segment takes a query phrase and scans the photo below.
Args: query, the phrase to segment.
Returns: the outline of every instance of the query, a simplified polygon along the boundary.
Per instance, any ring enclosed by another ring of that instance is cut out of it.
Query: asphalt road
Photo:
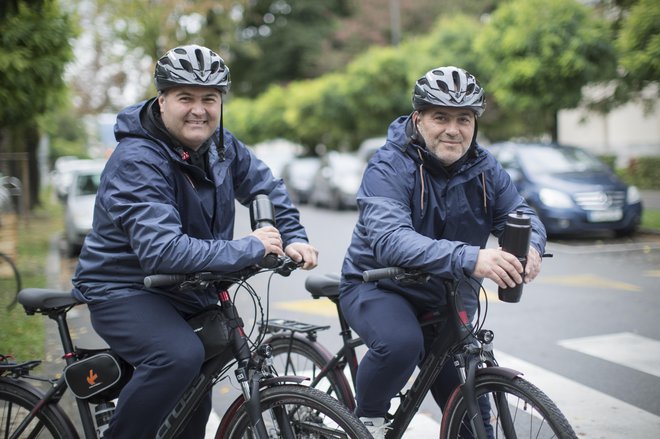
[[[554,399],[572,423],[581,438],[656,438],[660,427],[660,327],[657,321],[660,298],[657,285],[660,278],[660,235],[641,234],[633,238],[613,240],[605,236],[549,242],[547,250],[555,256],[544,261],[542,273],[534,283],[526,286],[520,304],[508,304],[497,301],[495,284],[485,283],[488,300],[487,327],[496,331],[495,348],[501,364],[520,370]],[[304,289],[305,272],[299,271],[286,278],[272,278],[270,300],[270,316],[331,325],[331,330],[320,333],[320,341],[331,350],[338,348],[337,326],[330,307],[321,301],[313,301]],[[320,250],[320,262],[315,273],[338,272],[355,220],[356,212],[334,212],[303,206],[301,210],[302,221],[306,224],[311,242]],[[406,438],[436,437],[440,413],[433,401],[427,400],[420,410],[419,422]],[[81,306],[70,319],[78,345],[85,346],[102,344],[86,324],[86,310]],[[51,285],[66,289],[75,260],[57,260],[57,252],[53,252]],[[214,408],[219,416],[238,393],[231,381],[222,381],[214,390]],[[247,210],[241,210],[237,222],[237,237],[249,233]],[[250,322],[252,305],[238,301],[245,320]],[[257,277],[253,286],[259,291],[265,291],[267,278]],[[49,323],[51,359],[60,353],[53,349],[53,326]]]

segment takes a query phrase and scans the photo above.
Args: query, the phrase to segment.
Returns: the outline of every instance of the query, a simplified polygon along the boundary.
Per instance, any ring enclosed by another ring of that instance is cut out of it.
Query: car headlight
[[[641,196],[640,192],[636,186],[629,186],[627,190],[627,203],[629,204],[633,204],[637,203],[641,201]]]
[[[542,203],[548,207],[559,208],[569,208],[573,207],[573,202],[571,198],[565,193],[554,189],[544,188],[539,191],[539,197]]]

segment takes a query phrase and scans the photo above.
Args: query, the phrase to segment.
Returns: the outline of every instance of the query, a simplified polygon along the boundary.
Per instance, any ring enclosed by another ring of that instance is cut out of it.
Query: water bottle
[[[276,226],[275,215],[274,209],[272,203],[267,195],[263,194],[258,194],[253,201],[250,207],[250,213],[251,227],[253,231],[266,226]],[[259,265],[265,268],[272,268],[276,267],[278,263],[278,259],[276,254],[267,254]]]
[[[516,212],[508,215],[502,240],[502,249],[507,252],[512,254],[518,258],[523,267],[523,274],[526,264],[529,246],[531,230],[531,217],[520,211]],[[520,283],[514,287],[502,288],[498,287],[498,298],[504,302],[515,303],[519,302],[521,297],[524,283]]]

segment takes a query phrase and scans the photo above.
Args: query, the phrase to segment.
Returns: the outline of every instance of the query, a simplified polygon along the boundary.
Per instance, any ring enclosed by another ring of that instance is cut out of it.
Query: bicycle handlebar
[[[303,262],[298,263],[285,256],[283,257],[277,257],[276,263],[266,269],[259,265],[250,267],[231,273],[224,273],[202,272],[187,274],[156,274],[145,277],[143,283],[148,288],[162,287],[188,283],[192,286],[201,285],[204,283],[223,282],[229,282],[233,283],[240,279],[244,280],[257,274],[263,271],[272,271],[285,277],[289,276],[292,272],[303,264]]]
[[[398,267],[384,267],[386,268],[381,268],[363,271],[363,280],[366,282],[370,282],[379,280],[384,279],[389,279],[394,278],[399,275],[403,274],[407,271],[405,269]]]

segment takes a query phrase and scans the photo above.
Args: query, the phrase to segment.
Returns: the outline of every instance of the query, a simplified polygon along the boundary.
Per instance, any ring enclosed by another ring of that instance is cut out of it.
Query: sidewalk
[[[641,190],[640,192],[642,199],[644,209],[649,209],[660,210],[660,190]]]

